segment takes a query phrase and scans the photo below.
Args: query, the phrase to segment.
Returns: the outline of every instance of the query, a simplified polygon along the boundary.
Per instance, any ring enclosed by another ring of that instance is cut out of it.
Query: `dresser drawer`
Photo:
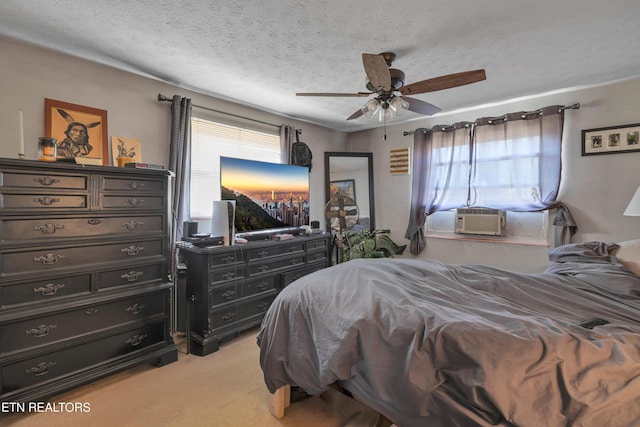
[[[122,267],[114,269],[102,270],[97,272],[97,285],[99,289],[105,289],[120,286],[129,286],[163,282],[167,281],[166,263],[160,262],[161,263],[137,264],[130,266]]]
[[[89,190],[88,180],[88,176],[84,175],[40,173],[24,173],[17,171],[2,171],[0,174],[0,186],[3,190],[9,188],[49,189],[66,190]]]
[[[268,276],[262,277],[256,280],[245,281],[241,286],[242,292],[241,297],[247,297],[261,293],[271,291],[277,289],[276,284],[276,275],[272,275]]]
[[[216,254],[209,255],[209,264],[211,269],[216,269],[243,261],[242,254],[238,251],[226,251]]]
[[[49,271],[61,268],[77,267],[97,263],[105,263],[125,260],[135,262],[149,257],[164,256],[165,251],[164,239],[156,239],[131,242],[126,242],[77,246],[62,246],[51,248],[21,251],[7,251],[1,255],[3,274],[9,275],[31,271]]]
[[[318,251],[314,252],[309,252],[307,255],[307,263],[311,263],[319,261],[326,260],[327,258],[327,253],[324,251]]]
[[[115,177],[102,177],[101,181],[102,185],[102,190],[105,192],[119,192],[142,193],[149,193],[164,194],[166,191],[164,179],[147,179],[138,177],[134,178],[129,177],[125,178]]]
[[[272,257],[279,257],[288,254],[293,254],[301,252],[304,252],[304,242],[290,242],[292,243],[280,244],[276,244],[253,249],[246,251],[246,258],[248,262],[259,260],[263,260]]]
[[[6,218],[0,220],[1,239],[2,243],[19,242],[33,240],[81,237],[115,235],[124,235],[148,233],[163,234],[166,229],[164,215],[149,215],[147,216],[116,216],[110,217],[106,216],[92,216],[76,218],[56,217],[41,217],[36,219],[28,218]]]
[[[99,364],[143,349],[157,343],[164,341],[166,328],[164,320],[162,321],[98,340],[90,342],[73,347],[30,358],[26,360],[6,365],[1,367],[2,394],[48,381],[88,368],[94,368]]]
[[[102,198],[102,209],[126,209],[134,211],[155,210],[162,210],[166,209],[166,198],[161,195],[161,193],[157,193],[160,195],[104,195]]]
[[[57,301],[66,297],[77,296],[91,293],[91,275],[88,273],[79,275],[54,277],[48,277],[45,279],[1,286],[0,289],[0,307],[5,308],[21,304],[36,304]]]
[[[327,239],[325,238],[321,238],[323,239],[313,240],[306,243],[306,247],[308,251],[319,250],[326,250],[327,248]]]
[[[88,210],[89,206],[89,198],[88,194],[52,194],[54,193],[40,194],[10,193],[4,192],[0,194],[0,209],[3,211],[12,211],[19,210],[23,212],[30,211],[53,211],[62,209],[66,211],[73,210],[77,211]]]
[[[137,296],[129,299],[91,306],[86,306],[81,309],[43,316],[0,326],[0,348],[4,354],[19,350],[26,350],[30,348],[68,339],[81,335],[117,326],[125,323],[142,319],[158,314],[164,313],[165,292]]]
[[[237,312],[237,316],[241,319],[246,319],[250,317],[255,316],[259,314],[263,315],[267,310],[275,298],[276,294],[274,291],[273,293],[266,295],[256,299],[252,299],[241,304],[239,304],[236,310]]]
[[[232,302],[241,296],[238,292],[235,282],[232,284],[220,286],[213,286],[209,288],[209,307],[213,308],[219,305]]]
[[[250,277],[260,274],[276,271],[285,268],[289,268],[305,264],[305,259],[304,255],[297,255],[299,256],[281,257],[262,261],[258,261],[248,264],[249,274]]]
[[[294,281],[306,275],[311,273],[322,269],[326,267],[326,263],[317,263],[315,264],[309,265],[306,267],[295,270],[282,273],[282,286],[285,287]]]
[[[215,285],[230,281],[244,278],[245,272],[245,264],[235,264],[232,265],[215,269],[209,272],[209,285]]]

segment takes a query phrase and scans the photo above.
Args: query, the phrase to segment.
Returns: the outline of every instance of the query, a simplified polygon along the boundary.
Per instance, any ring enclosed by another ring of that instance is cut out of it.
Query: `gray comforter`
[[[260,361],[268,389],[272,392],[285,384],[298,385],[310,394],[318,394],[335,382],[401,427],[422,426],[628,426],[640,426],[640,279],[609,256],[597,260],[566,250],[551,259],[555,261],[545,273],[522,274],[484,266],[451,266],[432,261],[401,259],[354,260],[305,276],[283,290],[270,308],[259,331]],[[583,323],[597,317],[608,323],[596,326]]]

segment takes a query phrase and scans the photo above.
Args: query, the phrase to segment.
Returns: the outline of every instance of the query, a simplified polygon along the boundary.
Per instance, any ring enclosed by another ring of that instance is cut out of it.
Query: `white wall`
[[[170,117],[170,104],[157,101],[158,92],[170,97],[175,94],[190,97],[195,104],[278,125],[286,123],[302,130],[301,140],[309,145],[313,153],[313,164],[310,176],[310,199],[311,219],[320,221],[324,228],[324,151],[346,151],[346,135],[334,130],[279,116],[190,91],[152,79],[117,70],[112,68],[7,39],[0,38],[0,127],[3,133],[0,148],[0,157],[17,158],[18,148],[18,110],[22,110],[24,118],[25,152],[27,159],[37,159],[37,138],[44,135],[44,99],[47,98],[107,110],[109,140],[113,135],[141,139],[143,161],[150,163],[168,165],[168,156]]]
[[[437,124],[446,124],[488,116],[498,116],[509,112],[534,110],[548,105],[581,103],[580,110],[566,110],[563,149],[563,175],[559,198],[569,207],[580,229],[573,238],[573,242],[599,240],[613,242],[640,237],[640,217],[622,217],[624,209],[640,183],[640,152],[589,156],[581,156],[581,130],[586,129],[638,123],[640,107],[640,78],[625,81],[593,88],[586,88],[565,93],[547,95],[527,100],[432,118],[417,120],[408,124],[387,126],[387,141],[383,140],[384,130],[380,128],[349,135],[348,147],[350,151],[369,151],[374,152],[376,220],[377,228],[390,228],[394,239],[400,243],[408,243],[404,236],[408,222],[410,199],[411,176],[392,176],[389,172],[389,149],[413,146],[413,136],[403,136],[403,132],[420,127],[431,127]],[[439,239],[427,239],[427,247],[418,258],[431,258],[453,264],[487,264],[519,271],[532,272],[543,270],[548,264],[547,247],[445,240]]]

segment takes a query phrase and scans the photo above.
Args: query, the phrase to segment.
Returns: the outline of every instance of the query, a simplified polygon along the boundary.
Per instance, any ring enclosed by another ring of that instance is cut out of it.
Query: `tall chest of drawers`
[[[326,267],[330,265],[329,250],[330,243],[329,236],[320,234],[279,241],[254,241],[246,244],[222,247],[202,248],[187,245],[180,250],[187,267],[187,294],[189,309],[189,334],[190,352],[199,355],[204,355],[217,351],[220,342],[231,339],[240,332],[261,323],[265,313],[280,290],[298,278]]]
[[[45,399],[66,390],[144,362],[151,362],[160,366],[177,360],[177,350],[170,334],[170,295],[172,284],[168,282],[169,239],[167,215],[167,172],[20,160],[0,159],[0,401],[29,401]]]

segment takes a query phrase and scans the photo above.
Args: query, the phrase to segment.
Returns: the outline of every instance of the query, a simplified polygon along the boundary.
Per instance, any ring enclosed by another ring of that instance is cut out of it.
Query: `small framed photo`
[[[354,179],[346,179],[348,180],[330,181],[330,194],[334,194],[338,191],[342,193],[342,194],[356,202],[355,181]]]
[[[95,108],[45,98],[45,136],[57,139],[57,159],[68,159],[73,158],[87,162],[106,165],[110,164],[107,134],[107,111]]]
[[[640,123],[638,124],[625,125],[602,128],[588,129],[582,131],[582,156],[590,155],[619,153],[632,152],[640,152]]]

